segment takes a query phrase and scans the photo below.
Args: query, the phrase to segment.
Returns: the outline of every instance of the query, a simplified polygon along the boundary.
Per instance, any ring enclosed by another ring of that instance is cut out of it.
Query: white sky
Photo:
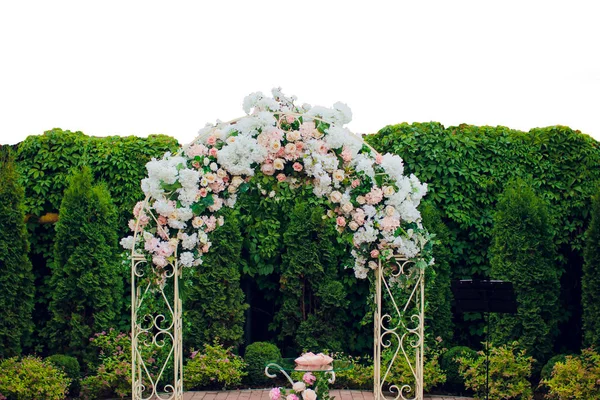
[[[176,137],[182,144],[191,141],[204,123],[241,117],[243,96],[255,91],[269,92],[273,86],[281,86],[286,94],[296,94],[300,103],[329,106],[338,100],[351,106],[355,117],[348,127],[355,132],[369,133],[393,123],[438,121],[447,126],[465,123],[480,125],[502,125],[521,130],[557,124],[566,125],[600,139],[600,24],[595,1],[415,1],[230,1],[218,0],[186,2],[180,1],[0,1],[0,143],[12,144],[55,127],[99,136],[162,133]]]

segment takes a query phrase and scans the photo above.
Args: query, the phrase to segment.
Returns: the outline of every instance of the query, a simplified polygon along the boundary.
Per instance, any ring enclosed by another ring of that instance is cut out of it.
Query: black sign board
[[[502,313],[517,313],[517,307],[516,299],[512,282],[501,281],[497,280],[461,280],[452,282],[452,290],[457,310],[460,312],[479,312]]]

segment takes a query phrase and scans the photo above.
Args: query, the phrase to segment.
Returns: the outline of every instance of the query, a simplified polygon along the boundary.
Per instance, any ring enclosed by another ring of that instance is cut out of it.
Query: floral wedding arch
[[[294,105],[296,98],[284,96],[280,89],[274,89],[271,98],[258,92],[244,98],[245,116],[235,120],[206,125],[193,142],[176,154],[166,153],[161,160],[154,159],[147,164],[148,177],[140,182],[146,198],[135,206],[130,226],[133,234],[121,240],[121,245],[131,251],[132,275],[132,398],[137,400],[154,398],[183,399],[182,316],[179,281],[183,269],[203,264],[203,255],[211,250],[211,234],[225,222],[219,211],[224,207],[234,207],[239,196],[249,189],[256,175],[274,176],[278,182],[293,188],[310,185],[315,196],[327,198],[330,209],[325,216],[341,232],[351,232],[353,240],[354,275],[363,280],[373,273],[375,286],[374,351],[374,387],[376,399],[383,398],[384,383],[397,356],[405,356],[415,382],[389,386],[389,390],[399,398],[422,398],[423,378],[424,268],[433,263],[429,235],[422,225],[418,206],[428,187],[413,175],[405,176],[401,157],[389,154],[381,155],[345,127],[353,115],[346,105],[338,102],[331,108]],[[143,349],[150,346],[169,347],[166,363],[154,374],[146,368]],[[156,315],[144,313],[144,301],[150,292],[158,294],[168,312]],[[392,345],[391,337],[395,337],[398,347],[390,364],[381,371],[381,349]],[[392,285],[401,285],[408,294],[404,307],[397,305],[391,290]],[[382,313],[382,294],[387,290],[396,316]],[[160,389],[158,383],[171,368],[173,378]],[[262,190],[264,197],[278,195]]]

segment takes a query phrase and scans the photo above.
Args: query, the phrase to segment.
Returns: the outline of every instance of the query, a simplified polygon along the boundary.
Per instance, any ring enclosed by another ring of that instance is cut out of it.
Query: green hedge
[[[24,221],[23,196],[23,187],[18,183],[13,158],[7,147],[0,145],[0,358],[16,356],[21,354],[23,344],[27,345],[33,331],[32,312],[34,304],[34,292],[32,266],[27,254],[29,249],[28,239]]]

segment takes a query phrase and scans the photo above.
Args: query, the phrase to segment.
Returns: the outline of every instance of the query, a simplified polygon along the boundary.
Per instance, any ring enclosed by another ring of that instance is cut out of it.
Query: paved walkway
[[[217,391],[209,391],[187,392],[184,395],[184,400],[270,400],[268,395],[270,389],[260,390],[262,389],[253,389],[251,390]],[[348,390],[331,390],[329,394],[337,400],[373,400],[373,393],[370,391]],[[426,394],[425,399],[432,400],[472,400],[471,398],[465,397],[443,396],[427,396]]]

